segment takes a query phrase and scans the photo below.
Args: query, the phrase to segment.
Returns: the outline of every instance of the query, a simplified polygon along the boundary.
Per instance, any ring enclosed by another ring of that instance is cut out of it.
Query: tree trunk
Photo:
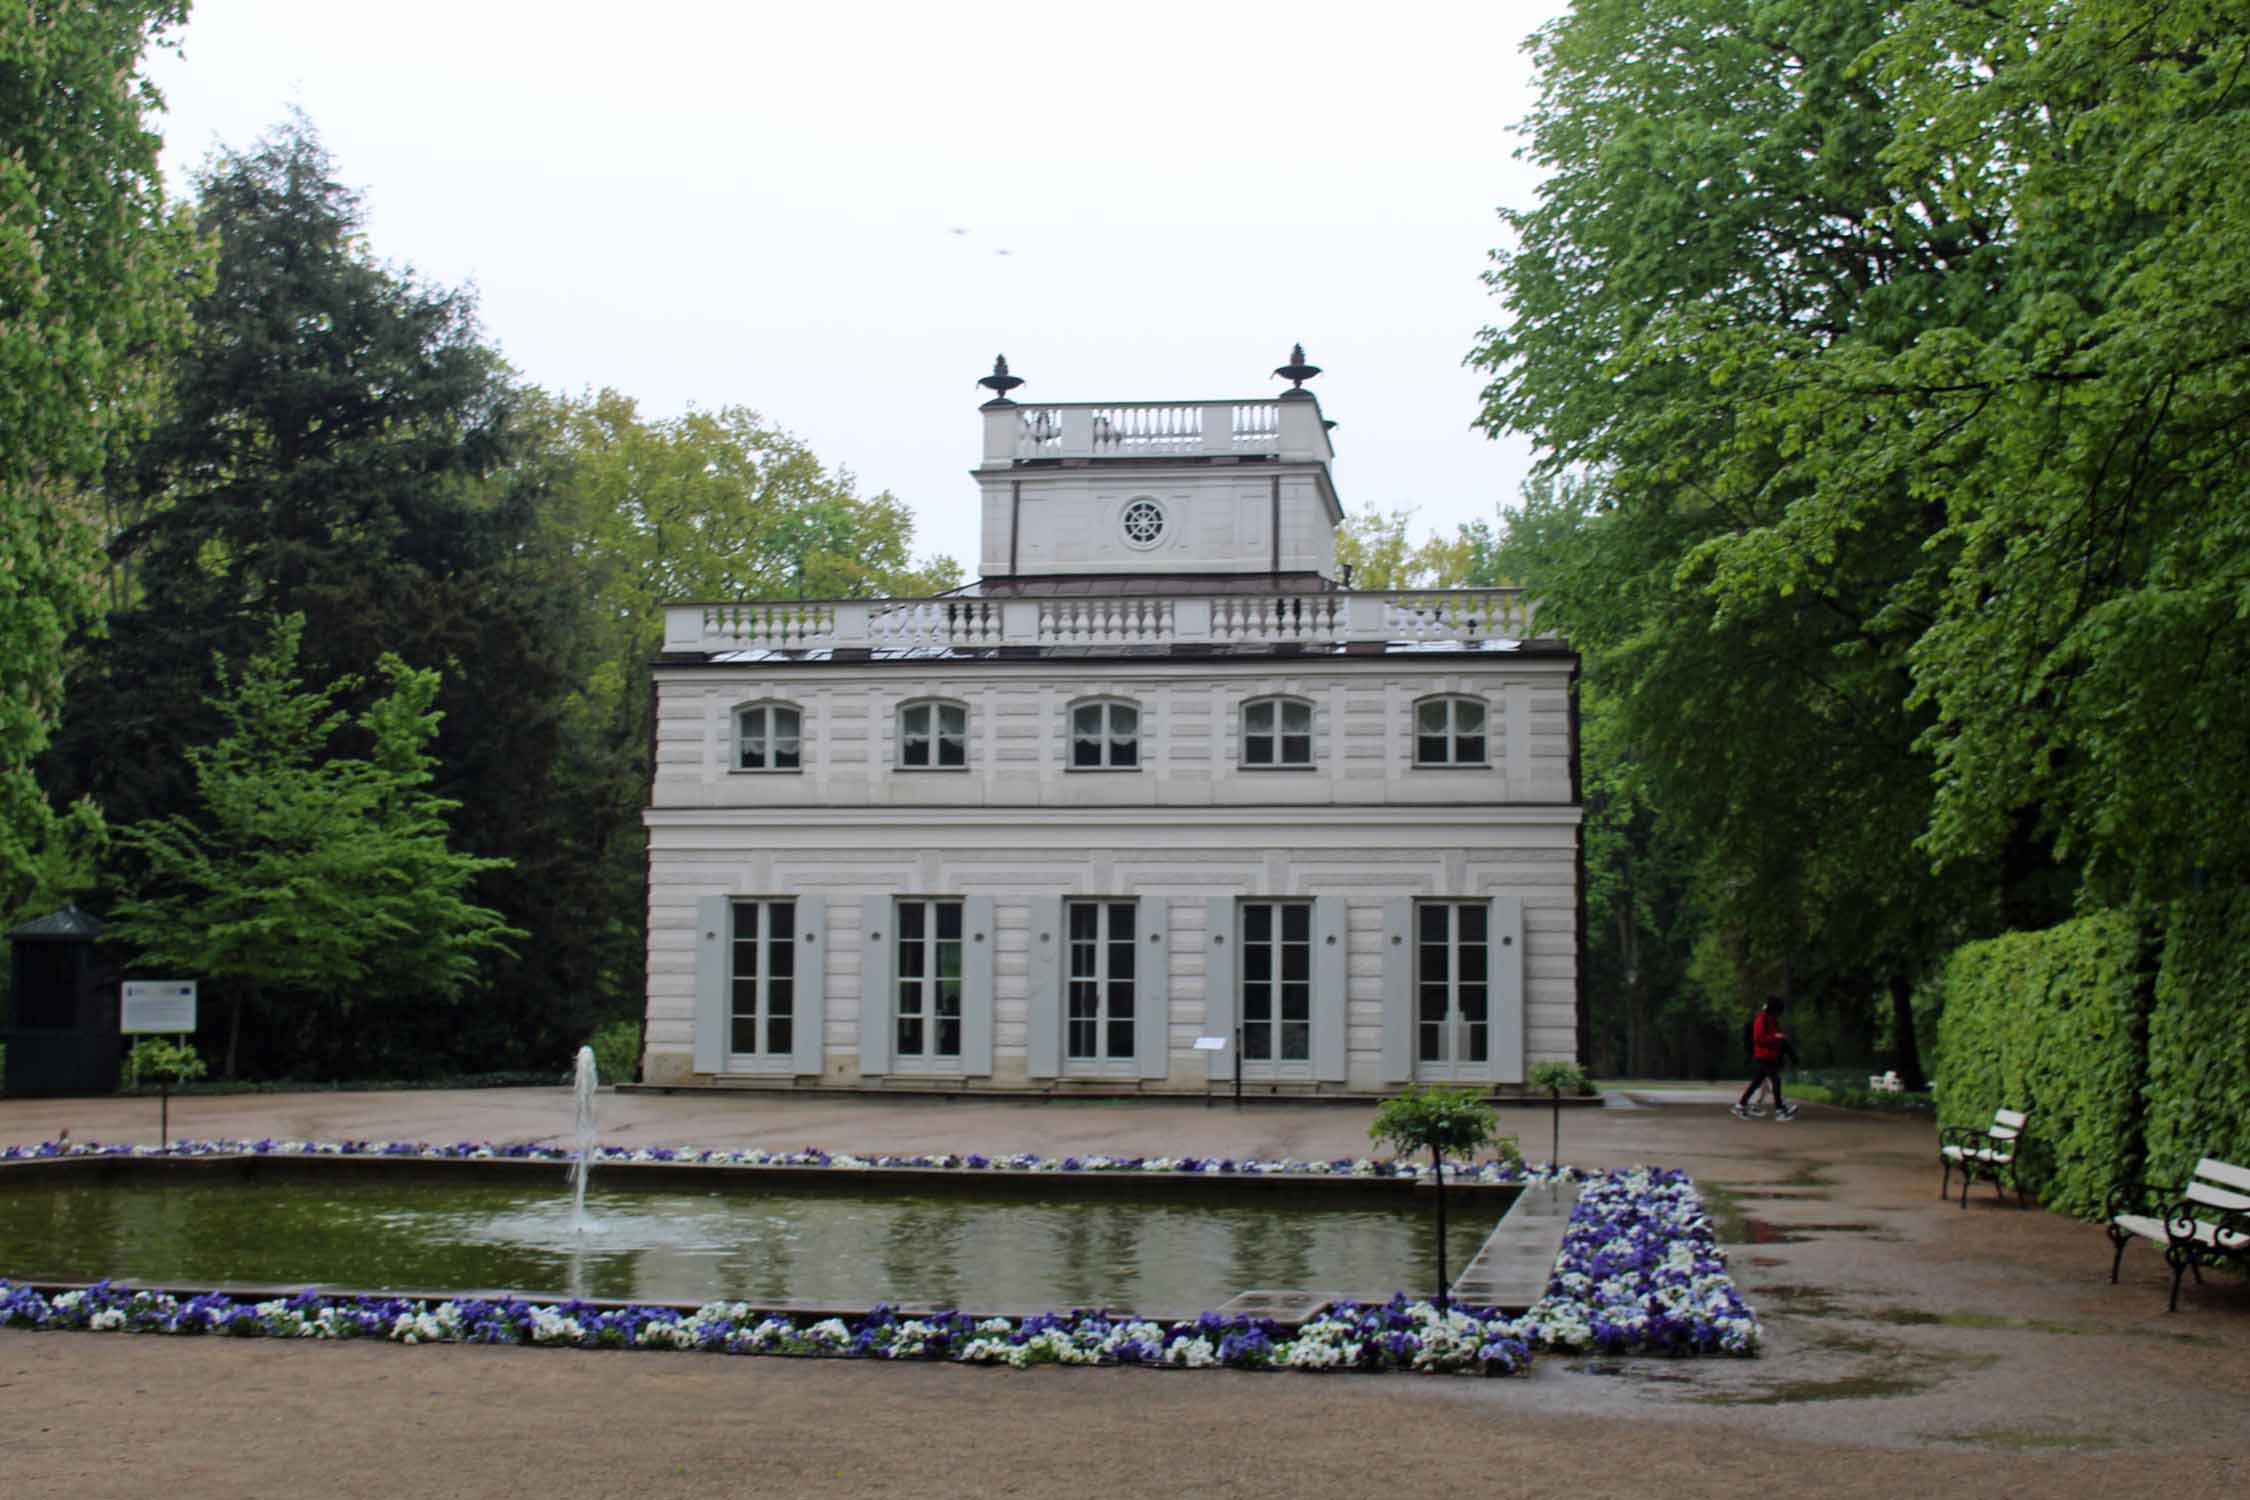
[[[231,1081],[236,1078],[238,1050],[242,1013],[246,1002],[244,994],[238,988],[232,996],[225,1054],[224,1076]]]
[[[1437,1263],[1438,1279],[1437,1306],[1442,1315],[1447,1309],[1449,1280],[1447,1272],[1446,1253],[1447,1226],[1445,1189],[1442,1158],[1437,1147],[1432,1147],[1435,1174],[1437,1213]]]
[[[1896,1038],[1898,1059],[1897,1069],[1906,1090],[1919,1092],[1928,1086],[1919,1053],[1911,1000],[1912,982],[1905,974],[1894,973],[1889,980],[1892,1005],[1893,1030]]]

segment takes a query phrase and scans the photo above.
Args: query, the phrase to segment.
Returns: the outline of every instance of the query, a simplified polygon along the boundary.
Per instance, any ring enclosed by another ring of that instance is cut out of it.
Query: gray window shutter
[[[1383,1008],[1380,1081],[1390,1085],[1412,1082],[1414,1048],[1412,899],[1402,897],[1385,900],[1382,943]]]
[[[696,979],[693,1036],[693,1070],[699,1074],[716,1075],[722,1071],[727,1050],[728,1001],[731,976],[731,911],[728,897],[712,894],[696,899]]]
[[[1316,897],[1313,914],[1313,987],[1311,1021],[1313,1077],[1322,1082],[1344,1082],[1347,1078],[1348,943],[1348,916],[1346,899],[1338,896]]]
[[[994,951],[997,939],[994,898],[988,895],[965,897],[963,916],[968,938],[963,961],[962,1072],[968,1076],[988,1076],[992,1073],[995,975]]]
[[[1135,1047],[1139,1076],[1145,1080],[1165,1080],[1170,1073],[1169,997],[1169,909],[1160,902],[1141,903],[1135,912],[1145,930],[1139,945],[1141,956],[1136,975],[1135,996]]]
[[[1037,1079],[1058,1077],[1061,1071],[1062,954],[1064,939],[1062,898],[1054,896],[1036,896],[1029,899],[1027,1029],[1027,1076]]]
[[[1524,1080],[1525,1017],[1522,898],[1513,896],[1493,897],[1491,914],[1492,1032],[1494,1077],[1497,1082],[1521,1084]]]
[[[871,893],[861,903],[861,988],[859,1010],[859,1067],[863,1077],[879,1077],[891,1072],[895,1029],[895,907],[887,897]]]
[[[1206,940],[1205,1019],[1202,1035],[1225,1038],[1227,1049],[1207,1054],[1209,1079],[1216,1081],[1229,1080],[1233,1077],[1236,1017],[1236,903],[1233,897],[1209,897]]]
[[[797,972],[795,1021],[792,1030],[792,1071],[799,1075],[821,1075],[825,1067],[825,1006],[826,954],[829,942],[826,926],[827,897],[820,895],[799,896],[795,902],[795,923],[797,935]]]

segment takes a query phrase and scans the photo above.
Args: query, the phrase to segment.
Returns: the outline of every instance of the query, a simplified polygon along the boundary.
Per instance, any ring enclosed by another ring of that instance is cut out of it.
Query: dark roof
[[[92,938],[104,930],[106,923],[72,905],[29,921],[7,932],[8,939],[27,939]]]

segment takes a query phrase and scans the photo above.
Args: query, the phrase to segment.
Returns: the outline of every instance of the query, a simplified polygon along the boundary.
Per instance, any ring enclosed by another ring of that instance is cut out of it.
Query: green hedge
[[[2190,898],[2172,906],[2148,1031],[2147,1177],[2152,1183],[2174,1185],[2185,1181],[2199,1157],[2210,1156],[2250,1166],[2250,893],[2234,892]]]
[[[2083,1216],[2098,1215],[2111,1182],[2139,1174],[2147,1065],[2148,941],[2141,926],[2124,913],[2106,911],[2039,932],[2013,933],[1958,949],[1945,965],[1939,1054],[1944,1061],[1934,1089],[1941,1123],[1983,1127],[2003,1105],[2032,1113],[2022,1160],[2027,1185],[2057,1210]]]

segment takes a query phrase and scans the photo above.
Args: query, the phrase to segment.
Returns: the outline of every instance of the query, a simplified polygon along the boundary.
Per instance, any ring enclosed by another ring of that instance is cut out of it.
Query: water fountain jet
[[[598,1072],[593,1048],[588,1046],[578,1049],[574,1074],[574,1103],[576,1152],[571,1171],[573,1199],[573,1229],[582,1234],[592,1227],[585,1213],[585,1202],[597,1140],[598,1127],[595,1110],[595,1096],[598,1083]]]

